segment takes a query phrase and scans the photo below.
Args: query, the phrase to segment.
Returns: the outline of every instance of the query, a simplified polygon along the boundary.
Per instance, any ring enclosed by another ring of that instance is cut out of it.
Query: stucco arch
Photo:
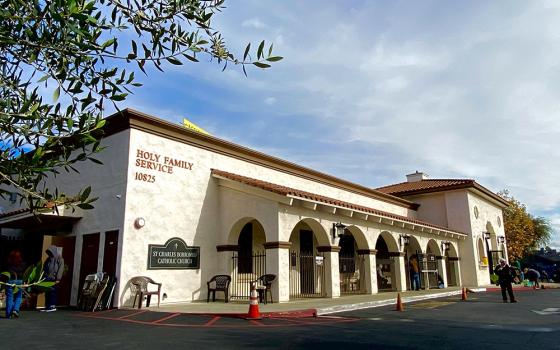
[[[393,234],[388,231],[382,231],[378,236],[376,242],[376,246],[379,239],[383,239],[388,248],[389,252],[398,252],[399,250],[398,242],[397,241],[393,235]]]
[[[292,241],[297,230],[299,228],[307,226],[313,233],[314,237],[317,242],[318,246],[326,246],[330,245],[330,241],[329,236],[327,232],[323,226],[317,220],[310,218],[304,218],[297,223],[293,228],[291,232],[289,240]]]
[[[430,252],[435,255],[437,256],[441,256],[442,255],[440,246],[436,240],[434,239],[430,239],[427,244],[426,246],[426,250],[425,250],[427,254]]]
[[[408,245],[404,248],[405,251],[409,257],[416,253],[422,254],[423,252],[420,242],[417,237],[410,235],[409,237],[409,241]]]
[[[484,262],[487,254],[486,249],[485,249],[483,240],[480,236],[477,240],[477,247],[478,259],[479,263],[480,263]]]
[[[238,241],[242,228],[249,223],[253,223],[253,231],[254,235],[253,240],[261,244],[267,241],[266,232],[262,224],[256,219],[252,217],[245,217],[240,219],[232,225],[228,235],[228,244],[234,245],[238,245]]]
[[[346,227],[346,231],[349,233],[353,236],[356,243],[358,249],[370,249],[369,244],[365,235],[361,229],[356,226],[353,225],[351,226]]]
[[[487,221],[486,226],[486,232],[490,233],[490,240],[489,238],[490,249],[496,249],[498,245],[497,240],[497,235],[491,222],[489,221]]]
[[[446,253],[446,256],[451,257],[458,257],[458,254],[457,249],[454,243],[453,242],[449,242],[449,248]]]

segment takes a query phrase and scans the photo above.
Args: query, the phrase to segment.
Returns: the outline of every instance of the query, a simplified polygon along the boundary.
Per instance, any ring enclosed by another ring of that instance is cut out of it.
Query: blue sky
[[[560,133],[560,20],[560,4],[556,1],[339,1],[319,2],[283,0],[229,0],[226,9],[215,17],[214,26],[222,32],[230,49],[241,56],[247,42],[258,43],[262,38],[274,43],[275,53],[286,58],[268,70],[250,69],[248,79],[235,67],[223,72],[215,63],[202,59],[202,63],[167,67],[165,74],[150,69],[148,77],[140,77],[145,85],[123,105],[178,123],[185,116],[216,136],[358,183],[373,187],[404,181],[407,173],[422,171],[434,178],[472,178],[493,191],[507,189],[534,214],[550,219],[556,231],[552,246],[560,247],[560,150],[558,146]]]

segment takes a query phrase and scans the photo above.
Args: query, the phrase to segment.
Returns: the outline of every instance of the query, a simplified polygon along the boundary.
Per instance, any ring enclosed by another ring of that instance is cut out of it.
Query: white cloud
[[[242,21],[242,25],[244,27],[248,27],[258,29],[264,28],[267,26],[258,18],[253,18]]]
[[[471,177],[494,191],[507,188],[535,214],[543,213],[557,220],[560,215],[560,189],[556,174],[560,174],[560,101],[560,66],[557,61],[560,56],[560,8],[555,1],[543,2],[512,1],[507,3],[469,2],[327,2],[319,8],[308,2],[287,1],[238,0],[214,19],[229,42],[242,51],[247,41],[274,41],[275,53],[286,58],[265,71],[250,68],[248,79],[239,70],[229,69],[222,73],[213,65],[202,65],[181,75],[215,88],[217,96],[196,95],[225,116],[214,125],[235,140],[262,149],[269,149],[292,160],[369,186],[378,186],[403,180],[406,173],[416,170],[427,171],[433,177]],[[324,140],[336,140],[340,145],[330,147],[328,156],[324,155]],[[198,94],[189,84],[184,84],[185,94]],[[237,131],[228,129],[233,124],[247,126]],[[245,119],[237,120],[226,116],[242,114]],[[301,153],[302,146],[318,151]]]

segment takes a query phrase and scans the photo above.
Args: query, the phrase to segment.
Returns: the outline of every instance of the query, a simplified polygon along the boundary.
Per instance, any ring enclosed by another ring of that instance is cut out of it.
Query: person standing
[[[411,289],[414,290],[418,291],[420,288],[420,282],[419,267],[418,260],[415,254],[410,259],[410,271],[411,285]]]
[[[10,274],[10,278],[7,282],[6,289],[6,308],[5,312],[6,318],[19,318],[20,308],[22,301],[23,290],[17,286],[23,284],[23,276],[26,267],[21,254],[20,250],[13,250],[8,256],[7,261],[8,267],[8,271]]]
[[[51,287],[50,291],[46,292],[46,307],[43,311],[50,312],[56,311],[57,294],[58,284],[62,277],[64,270],[64,261],[62,257],[58,251],[58,247],[54,246],[49,246],[46,251],[46,253],[48,256],[44,264],[44,276],[46,281],[50,281],[55,282],[55,286]]]
[[[514,269],[510,266],[507,263],[504,258],[499,258],[499,265],[496,267],[494,272],[498,275],[498,282],[501,288],[501,291],[504,303],[507,303],[508,300],[506,294],[506,290],[509,295],[510,303],[516,303],[517,301],[513,293],[512,284],[515,275],[514,273]]]

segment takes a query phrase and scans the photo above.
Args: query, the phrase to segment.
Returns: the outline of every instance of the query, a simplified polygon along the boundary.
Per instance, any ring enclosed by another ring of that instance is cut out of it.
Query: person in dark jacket
[[[516,303],[517,301],[513,293],[512,284],[515,274],[514,269],[510,266],[507,263],[504,258],[499,258],[499,265],[496,267],[494,272],[498,275],[498,282],[501,288],[501,291],[504,303],[507,303],[508,300],[506,294],[506,289],[509,296],[511,303]]]
[[[533,269],[525,268],[525,270],[524,270],[526,278],[533,284],[533,288],[539,288],[539,282],[540,274],[537,270]]]
[[[58,247],[54,246],[49,246],[45,253],[49,256],[48,257],[44,264],[44,277],[46,281],[51,281],[56,283],[51,289],[50,291],[46,292],[46,307],[44,311],[49,312],[56,311],[57,291],[58,286],[57,285],[60,281],[62,277],[64,270],[64,261],[62,257],[58,251]]]

